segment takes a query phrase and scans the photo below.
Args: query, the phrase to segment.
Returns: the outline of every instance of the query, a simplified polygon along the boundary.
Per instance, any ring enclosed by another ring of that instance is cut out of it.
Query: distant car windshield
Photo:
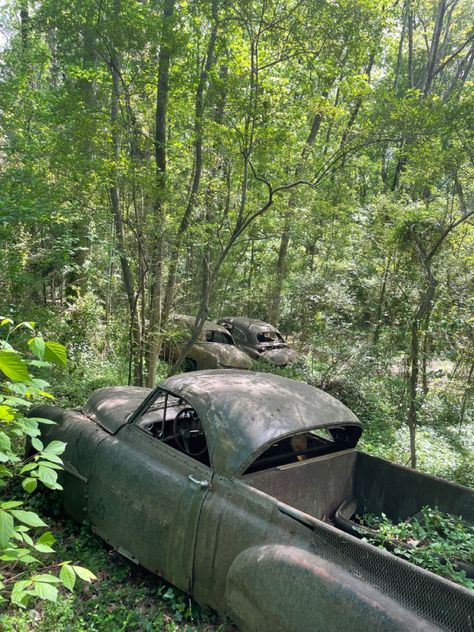
[[[283,338],[282,337],[278,332],[274,331],[264,331],[266,332],[261,332],[257,334],[257,338],[258,342],[262,343],[283,342],[284,342]]]
[[[211,342],[233,345],[234,343],[231,335],[219,330],[207,330],[205,334],[206,341]]]

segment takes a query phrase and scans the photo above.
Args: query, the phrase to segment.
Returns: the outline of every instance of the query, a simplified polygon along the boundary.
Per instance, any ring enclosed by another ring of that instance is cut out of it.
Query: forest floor
[[[221,622],[215,613],[204,611],[186,595],[160,578],[128,561],[91,532],[87,525],[79,526],[61,513],[59,503],[55,501],[49,505],[47,522],[57,539],[54,547],[57,553],[56,558],[72,561],[88,568],[97,576],[97,580],[89,584],[79,583],[72,594],[63,589],[61,598],[55,603],[46,601],[38,602],[34,607],[23,610],[12,608],[0,615],[0,629],[5,632],[236,632],[236,628]],[[44,500],[37,495],[36,503],[44,505]]]

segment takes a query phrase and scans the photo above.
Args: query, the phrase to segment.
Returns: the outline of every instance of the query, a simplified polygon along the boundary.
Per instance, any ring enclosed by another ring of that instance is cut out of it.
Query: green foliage
[[[21,334],[21,330],[36,333],[32,322],[25,322],[15,326],[11,319],[1,319],[1,325],[6,332],[0,352],[0,370],[5,377],[0,377],[0,489],[8,497],[14,481],[19,480],[24,491],[29,494],[40,485],[52,490],[62,489],[58,481],[58,470],[63,469],[60,455],[64,452],[65,444],[55,440],[45,446],[38,437],[40,433],[39,424],[54,423],[49,420],[25,416],[34,401],[53,397],[45,390],[49,385],[45,380],[33,377],[30,371],[39,366],[43,369],[53,363],[63,366],[66,362],[66,351],[62,344],[45,341],[39,334],[23,342],[19,336],[18,345],[22,345],[33,354],[33,358],[14,348],[9,341]],[[58,586],[62,585],[72,591],[76,576],[89,583],[95,576],[90,571],[67,562],[44,562],[41,557],[53,555],[55,538],[50,531],[44,531],[47,526],[37,513],[24,508],[25,501],[0,499],[0,558],[4,563],[0,572],[0,603],[9,600],[17,606],[26,607],[32,600],[41,599],[55,602],[58,598]],[[23,457],[25,440],[31,447],[31,456]],[[44,532],[38,535],[38,528]]]
[[[12,608],[0,617],[0,627],[7,632],[23,632],[27,625],[33,630],[43,632],[68,629],[72,632],[146,631],[155,632],[224,632],[224,626],[218,624],[215,614],[204,611],[186,595],[157,577],[126,560],[116,552],[108,549],[102,540],[92,534],[88,525],[81,527],[71,522],[64,521],[59,498],[52,497],[49,501],[49,514],[57,516],[58,522],[53,522],[54,530],[58,537],[56,544],[57,553],[64,559],[79,559],[99,577],[100,581],[87,585],[84,590],[64,595],[58,603],[45,602],[36,606],[34,619],[26,612],[19,613]],[[47,510],[44,499],[38,499],[39,508],[43,513]]]
[[[359,530],[369,541],[380,546],[389,548],[395,554],[421,567],[447,578],[468,588],[474,589],[474,581],[466,576],[466,571],[461,567],[464,561],[474,568],[474,527],[463,521],[462,517],[444,513],[435,508],[426,506],[421,509],[420,513],[405,522],[393,523],[384,513],[380,516],[369,514],[359,517],[359,522],[375,531],[373,535],[367,536],[363,529]]]

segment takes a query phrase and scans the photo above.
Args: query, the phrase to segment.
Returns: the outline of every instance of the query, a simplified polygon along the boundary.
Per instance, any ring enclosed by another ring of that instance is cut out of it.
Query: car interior
[[[328,428],[321,428],[287,437],[271,445],[248,467],[244,474],[265,470],[296,462],[303,461],[355,447],[361,432],[359,426],[336,426]]]
[[[157,439],[209,466],[210,462],[206,439],[202,427],[201,422],[196,412],[184,399],[173,396],[163,391],[142,415],[137,422],[137,426]]]

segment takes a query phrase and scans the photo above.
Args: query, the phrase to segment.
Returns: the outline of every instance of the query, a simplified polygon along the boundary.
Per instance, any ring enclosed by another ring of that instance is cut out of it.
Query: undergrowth
[[[367,541],[390,550],[396,555],[405,559],[416,565],[426,569],[468,588],[474,589],[474,580],[466,575],[466,568],[474,573],[474,527],[466,523],[461,517],[442,512],[438,509],[424,506],[418,514],[409,520],[394,523],[384,514],[379,515],[367,514],[358,517],[361,525],[368,527],[374,532],[370,534],[361,528],[361,533]]]

